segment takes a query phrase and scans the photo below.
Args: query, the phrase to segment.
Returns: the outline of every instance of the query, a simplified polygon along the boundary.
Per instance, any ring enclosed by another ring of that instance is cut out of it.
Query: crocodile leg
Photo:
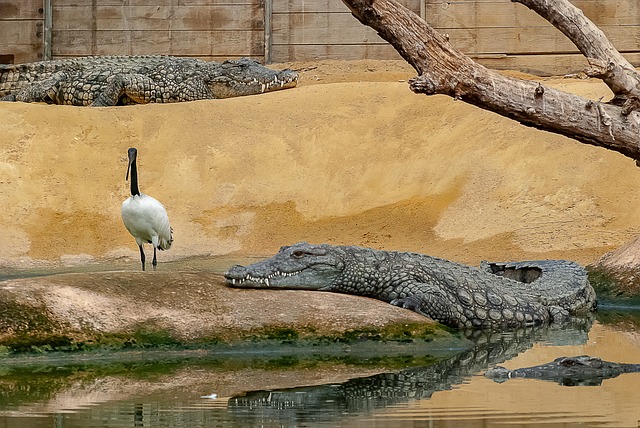
[[[68,73],[60,71],[43,80],[35,82],[28,86],[22,89],[14,95],[15,101],[28,102],[44,102],[52,104],[66,104],[63,96],[60,90],[62,83],[70,77]]]
[[[163,100],[159,86],[154,80],[141,74],[117,74],[109,79],[108,83],[96,96],[91,106],[112,106],[117,105],[119,100],[124,96],[128,97],[133,103],[142,104],[146,104],[150,102],[168,102]],[[164,93],[165,97],[169,97],[168,93]]]
[[[560,322],[569,320],[571,317],[570,313],[565,309],[559,306],[549,306],[548,309],[551,317],[554,322]]]
[[[437,288],[426,284],[416,284],[416,286],[426,289],[423,293],[409,295],[407,297],[395,299],[390,302],[392,305],[408,309],[447,325],[454,326],[461,328],[465,326],[465,320],[458,314],[453,314],[451,302],[443,292]]]
[[[459,289],[454,293],[447,293],[440,287],[430,284],[414,283],[410,288],[419,291],[405,297],[392,300],[391,304],[412,310],[444,324],[458,328],[518,327],[527,326],[537,326],[548,322],[556,317],[560,320],[569,315],[567,311],[556,306],[551,314],[549,308],[536,302],[529,302],[504,294],[500,296],[490,291],[471,290]]]

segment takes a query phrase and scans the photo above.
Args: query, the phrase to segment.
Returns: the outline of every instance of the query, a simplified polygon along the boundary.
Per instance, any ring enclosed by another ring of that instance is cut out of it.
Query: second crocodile
[[[237,287],[306,289],[339,292],[376,298],[414,311],[454,328],[508,328],[538,325],[565,320],[572,316],[588,313],[596,309],[595,293],[589,282],[584,268],[574,262],[562,260],[547,260],[507,263],[483,263],[480,268],[465,265],[425,255],[405,252],[390,252],[352,246],[315,245],[302,242],[281,248],[275,256],[246,267],[235,265],[225,273],[227,284]]]
[[[596,386],[601,384],[602,380],[616,377],[624,373],[640,372],[640,364],[616,363],[585,355],[569,357],[560,357],[551,362],[537,366],[516,369],[510,370],[502,366],[497,366],[487,371],[485,376],[499,383],[515,378],[530,378],[550,381],[554,381],[565,386]]]
[[[289,69],[278,71],[270,69],[251,59],[228,60],[221,63],[204,61],[193,58],[162,56],[96,56],[12,65],[0,64],[0,99],[6,101],[41,102],[82,106],[105,106],[152,103],[166,103],[245,96],[294,87],[297,83],[298,73]]]

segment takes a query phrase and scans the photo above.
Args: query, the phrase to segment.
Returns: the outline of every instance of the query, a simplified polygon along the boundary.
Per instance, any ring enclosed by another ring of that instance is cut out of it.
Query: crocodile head
[[[560,357],[551,362],[536,366],[509,370],[499,365],[486,371],[485,376],[499,383],[504,382],[512,378],[531,378],[557,382],[562,385],[569,386],[585,385],[592,386],[600,385],[604,379],[613,378],[625,372],[636,372],[640,369],[640,365],[630,364],[620,364],[606,361],[586,355],[569,357]]]
[[[315,245],[302,242],[289,246],[282,247],[278,253],[270,258],[245,267],[238,265],[231,267],[225,274],[227,284],[235,287],[256,288],[268,288],[266,287],[318,290],[330,290],[332,285],[341,275],[345,267],[341,248],[324,244]]]
[[[226,98],[258,94],[283,89],[291,88],[296,86],[298,79],[298,74],[294,71],[290,69],[285,69],[280,71],[269,69],[258,62],[247,58],[243,58],[235,60],[228,60],[216,66],[207,81],[207,83],[215,98]]]

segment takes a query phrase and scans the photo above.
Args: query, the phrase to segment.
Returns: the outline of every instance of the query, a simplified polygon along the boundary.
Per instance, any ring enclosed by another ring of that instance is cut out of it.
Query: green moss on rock
[[[275,341],[290,344],[295,342],[299,340],[302,334],[293,328],[287,327],[266,327],[252,333],[250,339],[253,341],[260,341],[264,340]]]
[[[54,352],[89,351],[100,349],[109,349],[113,350],[126,349],[135,349],[184,346],[186,343],[175,338],[172,332],[164,328],[147,323],[138,325],[130,332],[102,333],[91,331],[78,331],[70,328],[66,334],[54,332],[52,326],[45,321],[40,324],[34,325],[31,330],[24,330],[0,340],[0,346],[5,350],[4,354],[11,354],[25,352],[35,353]],[[59,326],[56,330],[60,330]]]
[[[633,269],[620,269],[615,271],[591,266],[588,269],[589,280],[595,290],[599,300],[624,300],[628,303],[640,304],[640,272]]]
[[[196,348],[211,349],[245,343],[280,344],[298,346],[323,346],[333,344],[348,344],[371,341],[394,342],[400,343],[427,342],[440,338],[451,338],[453,331],[439,324],[427,322],[403,323],[395,323],[380,327],[371,326],[343,331],[333,332],[330,327],[278,325],[268,325],[250,330],[231,330],[192,339],[184,339],[175,331],[153,320],[146,321],[124,331],[116,332],[101,332],[89,327],[79,329],[62,323],[44,306],[22,304],[12,299],[0,299],[0,327],[5,334],[0,334],[0,356],[18,353],[37,353],[133,349],[161,348]]]
[[[269,326],[253,330],[242,337],[252,341],[273,341],[285,344],[299,343],[316,345],[332,343],[350,344],[364,341],[381,341],[404,342],[424,341],[429,342],[441,337],[449,337],[456,334],[453,330],[439,324],[425,323],[398,323],[380,327],[368,327],[333,333],[321,333],[315,329],[304,326],[298,328],[275,326]]]

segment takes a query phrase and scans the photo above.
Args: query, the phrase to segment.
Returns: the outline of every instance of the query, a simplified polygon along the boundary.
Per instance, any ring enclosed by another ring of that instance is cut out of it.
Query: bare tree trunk
[[[539,83],[503,76],[476,63],[449,43],[447,37],[437,32],[417,15],[394,0],[343,0],[358,20],[374,29],[398,51],[418,72],[419,76],[410,80],[410,87],[414,92],[428,94],[444,94],[513,119],[527,125],[564,135],[585,143],[604,147],[621,153],[636,160],[640,160],[640,113],[637,112],[640,76],[609,42],[601,31],[567,0],[513,0],[528,6],[563,31],[588,58],[591,66],[588,75],[601,77],[614,93],[613,99],[606,104],[544,86]]]

